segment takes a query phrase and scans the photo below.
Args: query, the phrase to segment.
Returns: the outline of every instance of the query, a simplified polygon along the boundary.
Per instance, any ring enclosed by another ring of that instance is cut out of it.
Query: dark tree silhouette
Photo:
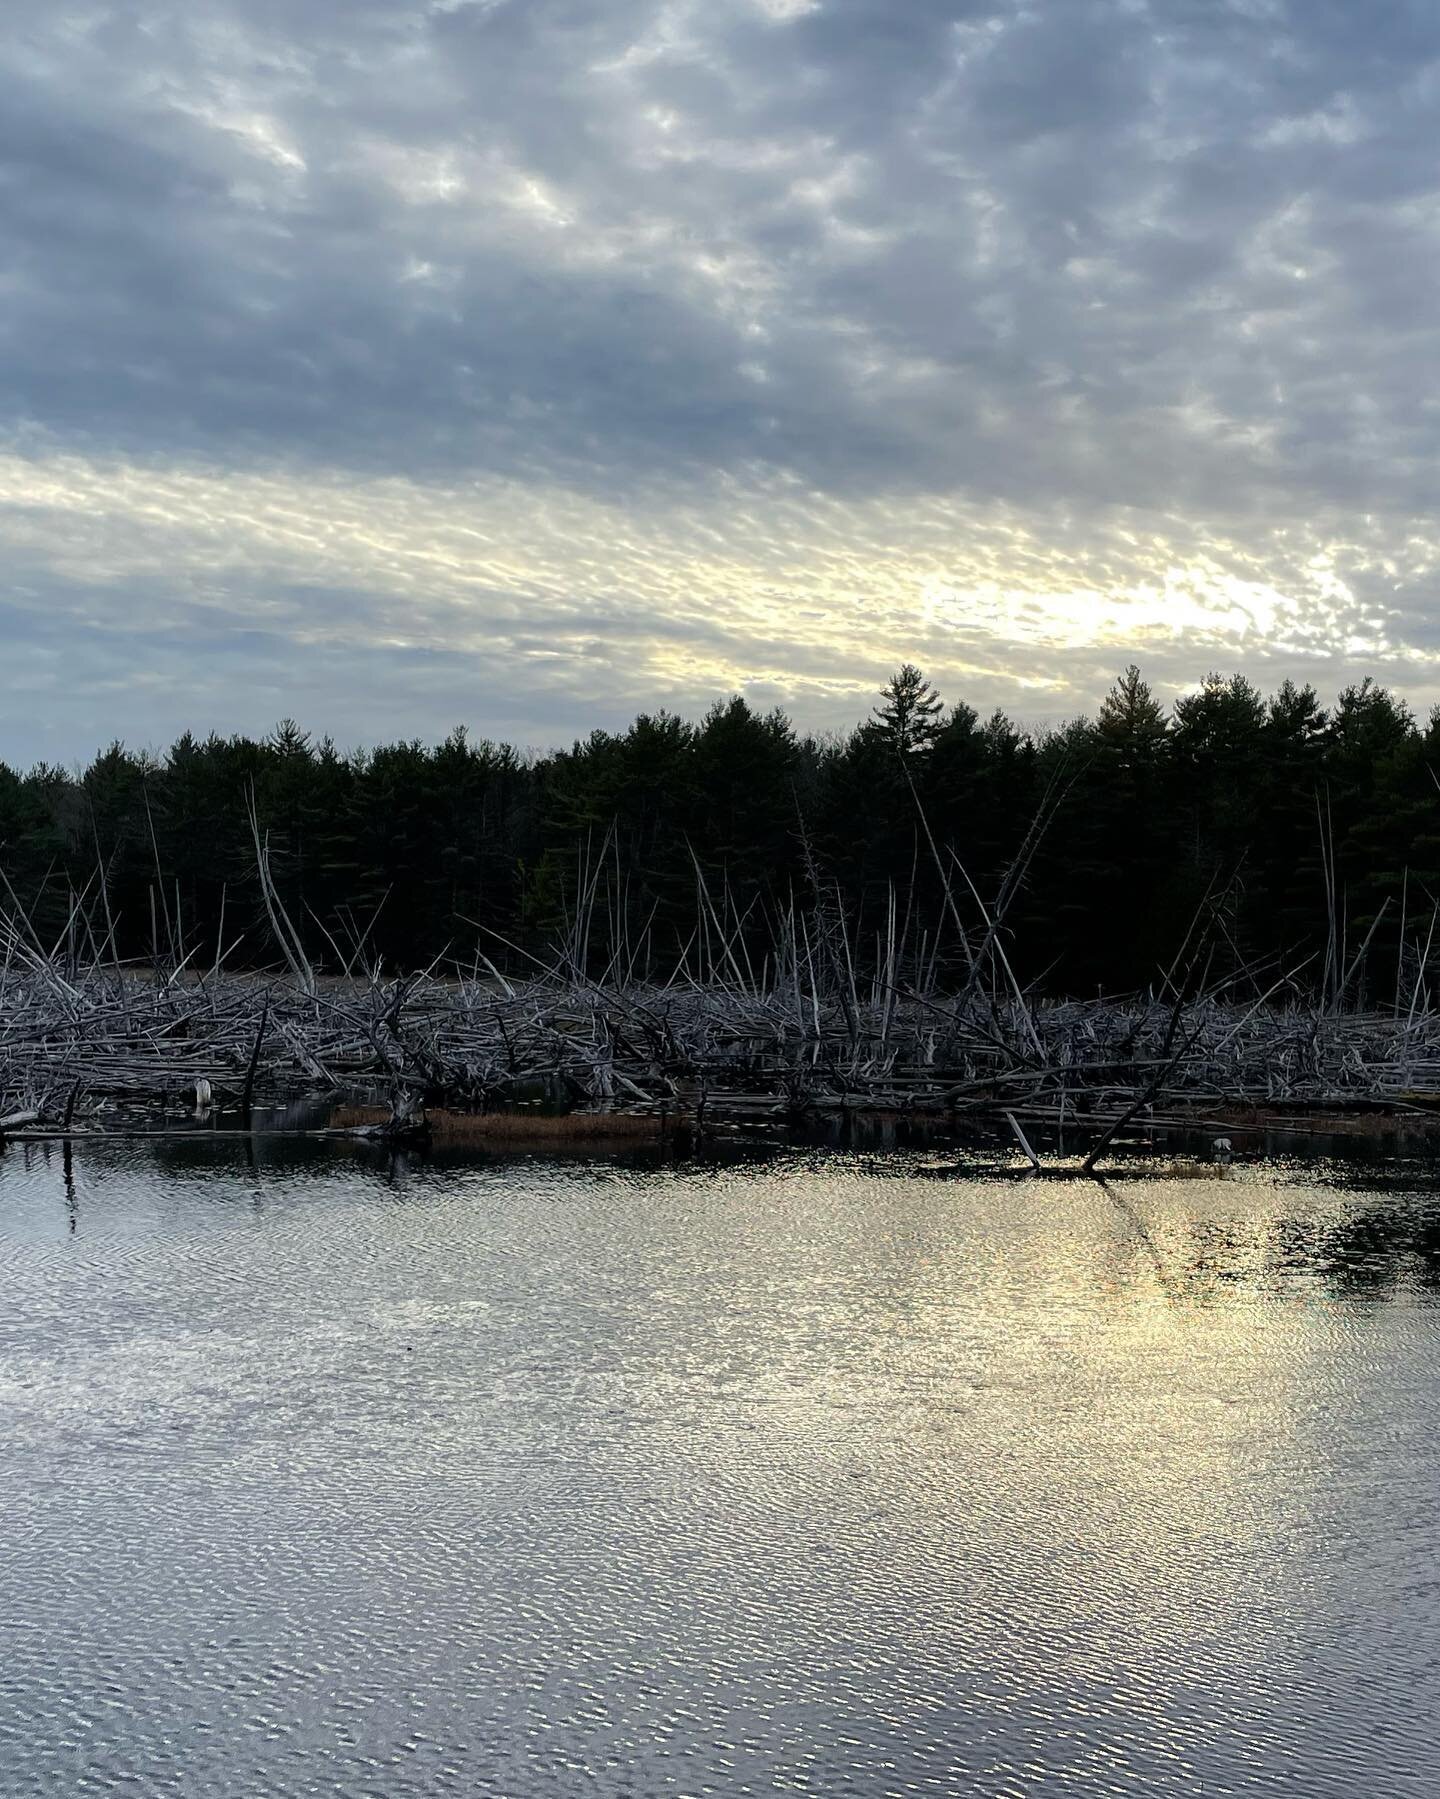
[[[884,746],[901,755],[912,755],[930,750],[940,732],[944,704],[917,667],[906,662],[887,682],[873,716],[873,727]]]
[[[843,739],[802,736],[782,713],[759,714],[739,695],[717,702],[697,724],[663,711],[535,757],[456,728],[436,746],[412,740],[347,754],[286,719],[265,739],[182,736],[161,759],[113,743],[74,775],[48,765],[0,771],[0,905],[22,909],[42,946],[111,959],[182,953],[202,968],[219,949],[254,965],[273,959],[247,811],[253,799],[277,892],[323,969],[363,955],[403,969],[446,957],[545,955],[586,914],[585,957],[659,974],[704,933],[760,963],[793,899],[824,904],[826,954],[861,956],[902,918],[910,954],[955,973],[965,965],[950,906],[956,890],[972,924],[1001,886],[1046,796],[1065,795],[1010,898],[1003,941],[1017,976],[1059,993],[1132,990],[1161,982],[1204,894],[1225,896],[1206,950],[1211,977],[1242,970],[1257,989],[1293,967],[1315,989],[1353,977],[1352,997],[1392,1003],[1425,979],[1425,946],[1440,957],[1440,713],[1421,727],[1404,700],[1367,678],[1346,689],[1328,711],[1311,688],[1285,683],[1267,699],[1244,676],[1213,674],[1166,710],[1134,666],[1119,677],[1094,718],[1035,733],[959,702],[947,708],[919,668],[907,663],[886,682],[871,716]]]

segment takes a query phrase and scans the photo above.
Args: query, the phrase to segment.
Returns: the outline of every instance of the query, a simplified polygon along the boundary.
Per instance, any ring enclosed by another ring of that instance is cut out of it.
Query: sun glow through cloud
[[[938,500],[837,502],[821,494],[729,480],[700,500],[661,485],[617,503],[573,490],[493,479],[437,489],[399,480],[225,473],[14,454],[0,457],[0,518],[15,566],[42,564],[74,585],[67,615],[77,626],[105,621],[112,632],[226,635],[265,627],[304,645],[416,649],[520,680],[527,665],[552,664],[536,678],[580,708],[587,678],[607,682],[625,708],[659,695],[701,704],[716,687],[752,686],[838,724],[866,707],[872,669],[903,644],[919,644],[928,665],[1025,713],[1036,693],[1071,695],[1078,655],[1104,669],[1118,645],[1137,645],[1163,666],[1199,648],[1209,660],[1365,655],[1378,666],[1395,657],[1383,612],[1367,609],[1334,570],[1341,555],[1365,564],[1353,547],[1291,554],[1278,581],[1258,579],[1240,550],[1229,569],[1209,553],[1178,562],[1173,543],[1139,538],[1129,521],[1115,520],[1068,547],[1015,515]],[[129,616],[123,596],[142,592],[145,604]],[[1022,571],[1025,584],[999,579],[1000,569]]]

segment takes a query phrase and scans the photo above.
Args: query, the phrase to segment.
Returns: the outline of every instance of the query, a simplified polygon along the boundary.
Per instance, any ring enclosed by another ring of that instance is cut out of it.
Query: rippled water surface
[[[397,1168],[318,1148],[260,1165],[216,1147],[0,1156],[0,1793],[245,1796],[632,1795],[1434,1795],[1440,1690],[1440,1201],[1428,1174],[1269,1166],[1196,1182],[1135,1174],[1108,1187],[927,1168],[920,1157],[793,1156],[715,1167],[527,1162]]]

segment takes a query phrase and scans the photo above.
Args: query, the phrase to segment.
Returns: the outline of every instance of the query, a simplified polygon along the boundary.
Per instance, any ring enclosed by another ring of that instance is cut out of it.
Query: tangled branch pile
[[[18,1111],[99,1121],[129,1105],[193,1104],[197,1087],[223,1106],[317,1095],[385,1095],[400,1108],[427,1103],[485,1109],[536,1096],[577,1108],[663,1109],[692,1114],[816,1111],[847,1106],[938,1113],[999,1111],[1103,1119],[1133,1105],[1395,1101],[1440,1088],[1440,1014],[1344,1013],[1216,998],[1034,1003],[969,986],[948,996],[876,980],[828,990],[790,978],[711,985],[604,984],[553,973],[525,982],[486,978],[306,981],[220,972],[201,978],[94,966],[68,970],[11,938],[0,980],[0,1120]]]

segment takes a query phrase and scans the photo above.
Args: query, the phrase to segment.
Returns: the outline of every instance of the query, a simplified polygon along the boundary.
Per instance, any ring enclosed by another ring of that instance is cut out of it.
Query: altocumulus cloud
[[[1430,372],[1437,362],[1439,11],[1391,0],[469,0],[252,0],[62,4],[12,26],[0,48],[0,541],[4,550],[1,754],[71,754],[112,733],[158,740],[184,725],[258,728],[290,710],[350,741],[468,721],[534,743],[737,687],[821,725],[850,720],[894,661],[920,659],[951,693],[1036,718],[1083,708],[1130,656],[1174,689],[1219,665],[1334,684],[1358,666],[1440,699],[1432,507],[1440,418]]]

